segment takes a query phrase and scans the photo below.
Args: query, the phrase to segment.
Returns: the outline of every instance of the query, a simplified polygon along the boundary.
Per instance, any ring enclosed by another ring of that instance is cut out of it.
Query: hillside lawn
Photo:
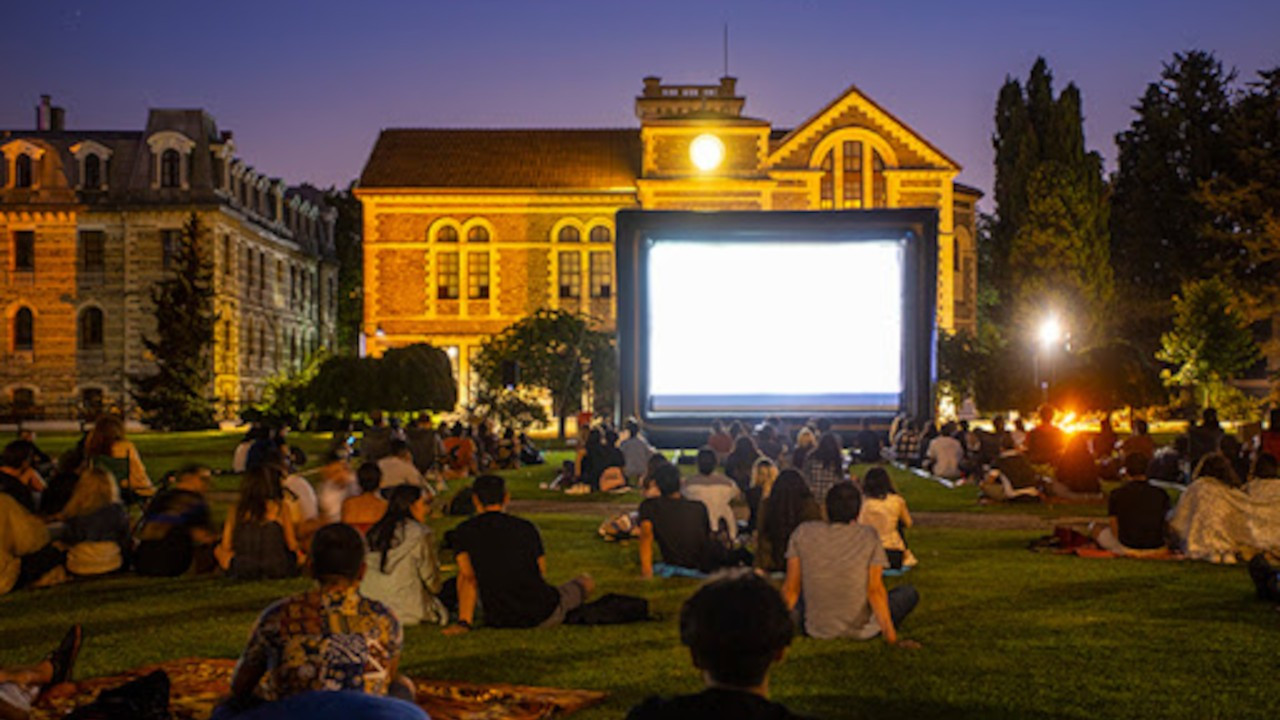
[[[825,718],[1097,718],[1101,717],[1240,718],[1280,717],[1280,694],[1275,692],[1280,643],[1280,613],[1255,599],[1245,569],[1186,562],[1082,559],[1029,552],[1026,547],[1041,531],[962,529],[934,525],[913,530],[908,537],[921,562],[905,579],[918,587],[923,600],[902,631],[925,646],[915,651],[892,648],[878,642],[797,640],[771,678],[772,696],[798,711]],[[604,544],[594,533],[604,511],[587,498],[580,513],[529,513],[544,535],[551,581],[562,581],[585,569],[595,575],[601,590],[647,596],[660,620],[631,626],[520,631],[480,629],[460,638],[443,638],[433,626],[408,628],[402,669],[410,675],[478,682],[504,682],[605,690],[609,701],[574,717],[617,718],[646,695],[695,692],[701,683],[678,639],[678,606],[698,585],[692,580],[640,580],[635,544]],[[209,577],[154,580],[125,575],[0,597],[0,664],[28,662],[40,657],[73,621],[85,624],[86,644],[76,676],[87,677],[184,656],[237,657],[256,613],[273,599],[308,586],[306,580],[240,583]],[[896,472],[895,479],[914,512],[1100,514],[1098,506],[979,506],[971,488],[949,490],[928,480]],[[226,467],[238,436],[216,433],[133,436],[153,477],[191,460]],[[513,495],[525,499],[569,499],[536,487],[554,474],[556,454],[548,465],[509,473]],[[50,453],[66,448],[72,439],[48,433],[39,440]],[[316,458],[326,439],[299,434],[296,440]],[[437,533],[456,525],[455,519],[436,519]],[[219,478],[219,488],[235,487],[234,475]]]

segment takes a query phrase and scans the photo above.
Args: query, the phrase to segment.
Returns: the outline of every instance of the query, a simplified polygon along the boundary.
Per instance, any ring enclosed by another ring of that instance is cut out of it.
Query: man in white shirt
[[[737,538],[737,520],[730,503],[741,494],[737,485],[732,479],[716,471],[716,452],[709,447],[705,446],[698,451],[697,460],[698,474],[684,480],[681,495],[686,499],[701,502],[706,506],[710,522],[710,529],[714,532],[719,530],[723,524],[726,528],[730,539]]]
[[[940,434],[931,441],[927,449],[924,465],[933,475],[947,479],[958,479],[964,475],[960,467],[964,457],[964,449],[960,441],[953,437],[956,429],[954,423],[948,423],[943,426]]]
[[[393,439],[390,445],[391,453],[377,461],[378,466],[382,473],[382,479],[380,487],[384,489],[401,485],[410,485],[421,488],[430,494],[432,492],[413,462],[412,454],[408,445],[403,439]]]

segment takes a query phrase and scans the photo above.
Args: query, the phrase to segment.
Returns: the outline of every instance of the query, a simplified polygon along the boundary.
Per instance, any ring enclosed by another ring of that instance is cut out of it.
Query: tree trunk
[[[558,427],[559,439],[563,441],[566,436],[566,430],[567,416],[564,414],[560,414]]]

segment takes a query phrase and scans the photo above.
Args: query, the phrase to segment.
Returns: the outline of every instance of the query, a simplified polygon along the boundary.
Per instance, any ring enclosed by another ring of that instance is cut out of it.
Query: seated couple
[[[643,577],[650,578],[656,573],[664,576],[676,575],[698,577],[719,568],[750,564],[752,559],[749,552],[741,549],[733,550],[716,539],[712,532],[710,516],[706,505],[698,501],[686,499],[681,495],[681,476],[678,468],[670,463],[659,466],[654,473],[654,481],[660,496],[644,500],[639,507],[641,572]],[[654,564],[653,547],[655,540],[661,551],[662,562]]]
[[[457,566],[458,621],[443,631],[449,636],[468,632],[476,622],[476,610],[480,608],[486,626],[516,628],[547,627],[561,624],[569,612],[583,605],[594,589],[592,577],[584,574],[558,586],[547,584],[545,551],[539,531],[532,523],[504,512],[510,499],[502,477],[483,474],[472,483],[473,501],[478,514],[460,525],[453,531],[452,540]]]
[[[912,585],[901,585],[887,591],[882,575],[889,562],[879,534],[874,527],[857,523],[862,506],[862,495],[852,483],[842,483],[832,487],[825,500],[827,521],[818,520],[801,523],[791,535],[786,553],[787,567],[782,593],[788,607],[795,611],[806,634],[819,639],[838,638],[870,639],[880,634],[890,644],[900,643],[897,628],[918,603],[919,595]],[[907,648],[917,646],[913,641],[902,641]]]

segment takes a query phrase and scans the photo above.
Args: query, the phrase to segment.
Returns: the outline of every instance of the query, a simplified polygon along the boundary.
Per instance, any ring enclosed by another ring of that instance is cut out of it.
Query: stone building
[[[926,207],[939,209],[938,324],[944,330],[970,330],[976,323],[977,268],[974,238],[978,190],[955,182],[960,166],[854,86],[794,129],[774,129],[768,121],[745,116],[734,78],[724,77],[715,85],[667,85],[649,76],[634,104],[640,128],[614,129],[479,130],[387,129],[380,134],[355,191],[364,208],[365,296],[364,330],[370,353],[422,340],[446,349],[456,361],[461,400],[465,405],[475,382],[468,369],[482,339],[539,308],[559,308],[591,314],[603,328],[614,327],[614,214],[624,208],[700,210],[851,210]]]
[[[104,407],[129,412],[129,376],[147,373],[150,361],[141,340],[155,331],[149,288],[166,274],[171,253],[187,219],[195,212],[204,230],[199,245],[212,266],[218,322],[213,347],[215,377],[210,392],[223,416],[233,416],[242,404],[259,398],[270,376],[301,364],[312,351],[333,344],[337,289],[333,228],[336,212],[325,206],[321,193],[307,186],[293,188],[254,169],[236,155],[232,133],[219,130],[212,116],[199,109],[151,109],[144,130],[88,131],[66,129],[63,112],[43,97],[34,130],[0,130],[0,302],[5,330],[0,376],[0,415],[72,417]]]

